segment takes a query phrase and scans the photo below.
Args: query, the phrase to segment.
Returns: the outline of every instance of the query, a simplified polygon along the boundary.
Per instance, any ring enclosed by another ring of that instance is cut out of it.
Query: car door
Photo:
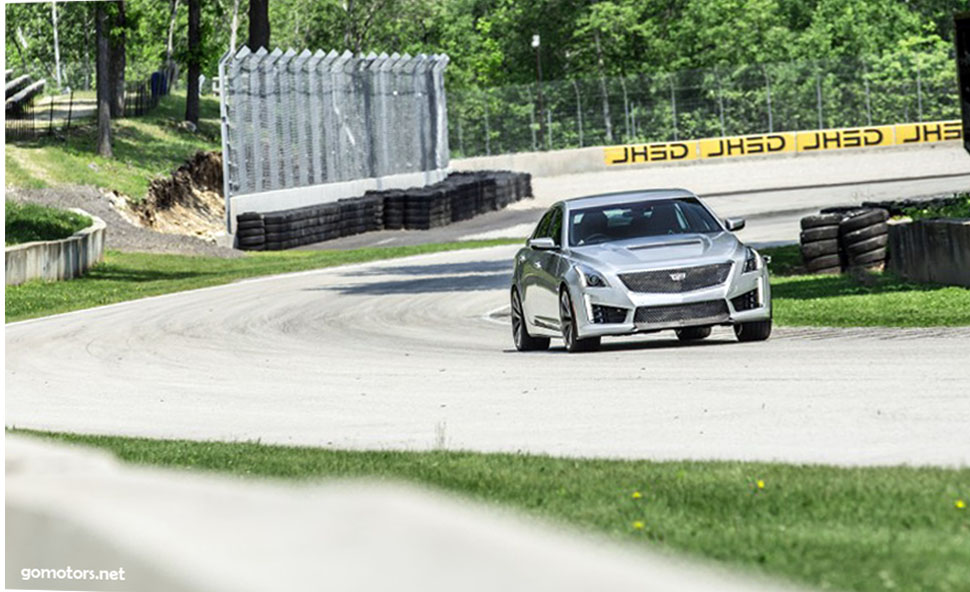
[[[543,322],[537,323],[537,319],[540,315],[542,295],[540,289],[542,263],[541,258],[543,251],[532,248],[527,248],[522,251],[519,256],[520,269],[519,273],[521,294],[523,309],[523,315],[533,324],[547,325]],[[549,210],[543,216],[530,238],[541,238],[545,236],[552,218],[553,211]]]
[[[556,250],[534,251],[534,271],[536,279],[536,285],[534,301],[536,323],[552,329],[559,329],[559,286],[561,281],[563,261],[562,246],[563,211],[561,206],[556,206],[550,212],[551,216],[547,225],[542,229],[545,237],[552,238],[557,246]]]

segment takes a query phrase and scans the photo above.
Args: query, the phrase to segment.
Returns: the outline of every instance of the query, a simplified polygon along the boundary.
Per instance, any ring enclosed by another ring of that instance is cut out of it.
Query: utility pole
[[[546,132],[545,126],[542,87],[542,77],[540,53],[540,48],[541,42],[539,34],[533,34],[531,46],[535,49],[536,59],[536,81],[538,104],[539,134],[538,140],[539,146],[543,145]]]

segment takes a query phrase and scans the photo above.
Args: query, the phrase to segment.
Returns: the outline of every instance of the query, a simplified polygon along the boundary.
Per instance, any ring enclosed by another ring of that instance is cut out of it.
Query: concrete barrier
[[[71,210],[92,218],[92,225],[64,239],[51,241],[39,241],[10,246],[5,248],[5,285],[18,285],[33,279],[42,279],[48,281],[56,281],[80,277],[93,265],[103,260],[104,254],[105,224],[101,219],[79,209]]]
[[[965,286],[970,287],[970,219],[935,219],[891,224],[889,228],[889,270],[907,279],[918,282]]]

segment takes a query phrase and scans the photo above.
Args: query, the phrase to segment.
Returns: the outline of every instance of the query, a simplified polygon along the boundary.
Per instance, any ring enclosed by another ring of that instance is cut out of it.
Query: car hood
[[[740,241],[732,234],[727,231],[714,234],[690,234],[641,238],[572,248],[571,255],[576,262],[589,264],[593,268],[618,272],[652,269],[660,269],[718,263],[743,257]]]

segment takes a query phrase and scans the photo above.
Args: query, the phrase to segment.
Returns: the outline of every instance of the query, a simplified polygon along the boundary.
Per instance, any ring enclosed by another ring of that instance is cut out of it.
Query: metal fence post
[[[818,129],[824,129],[823,114],[822,98],[821,87],[821,75],[817,70],[816,75],[816,90],[817,100],[818,122]]]
[[[673,75],[670,75],[669,79],[670,89],[673,131],[674,141],[678,141],[678,127],[677,108]]]
[[[768,74],[767,69],[763,64],[761,68],[765,80],[768,126],[769,133],[773,133],[773,117],[771,93],[771,87],[770,78]]]
[[[916,58],[917,88],[918,110],[918,121],[923,122],[923,98],[922,91],[921,72],[919,56],[917,54]]]
[[[580,148],[584,146],[583,135],[582,103],[578,85],[575,79],[571,81],[576,95],[576,105],[577,121],[579,144]]]
[[[624,120],[626,136],[627,142],[631,136],[630,115],[630,110],[629,108],[627,91],[624,78],[621,77],[620,80],[623,99],[624,107]]]
[[[723,98],[720,77],[719,72],[715,67],[715,77],[717,92],[719,115],[720,128],[722,137],[727,136],[726,131],[724,109]]]

